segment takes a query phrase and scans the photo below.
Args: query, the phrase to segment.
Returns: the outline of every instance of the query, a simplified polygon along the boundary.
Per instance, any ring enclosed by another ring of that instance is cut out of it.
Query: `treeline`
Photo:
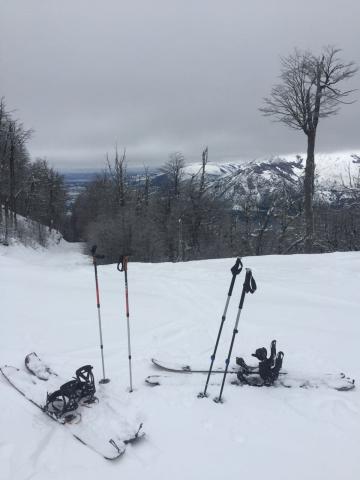
[[[53,230],[63,230],[66,220],[66,190],[63,177],[47,164],[46,160],[39,159],[31,163],[27,145],[33,131],[25,129],[22,123],[14,117],[14,114],[8,111],[4,99],[0,99],[0,241],[7,245],[10,238],[18,238],[25,242],[34,239],[45,245],[49,233]],[[27,222],[19,221],[18,215],[26,218]]]
[[[67,194],[63,176],[50,167],[44,159],[30,160],[27,145],[32,133],[8,111],[3,98],[0,102],[0,241],[6,245],[12,237],[25,242],[35,240],[45,246],[51,231],[60,231],[68,241],[84,241],[89,248],[95,244],[106,256],[106,262],[116,262],[120,254],[129,253],[134,260],[146,262],[167,261],[181,261],[242,255],[304,253],[305,236],[304,207],[304,176],[275,174],[279,168],[274,168],[270,177],[255,171],[248,175],[242,171],[215,180],[207,174],[208,150],[202,152],[198,171],[192,174],[186,170],[184,157],[179,153],[172,154],[160,170],[160,175],[151,175],[147,169],[135,178],[128,174],[126,156],[115,151],[113,158],[109,158],[104,172],[95,178],[76,199],[70,212],[67,203]],[[314,208],[314,252],[360,250],[360,175],[348,178],[341,186],[335,185],[324,193],[315,185]],[[360,166],[360,158],[354,155],[352,161]]]
[[[184,178],[184,169],[185,163],[182,155],[178,153],[171,155],[169,160],[162,168],[163,177],[160,185],[154,183],[147,169],[137,180],[131,179],[127,174],[125,153],[121,157],[116,151],[114,159],[108,162],[107,169],[93,181],[77,199],[73,207],[72,221],[76,238],[86,241],[88,245],[97,244],[109,262],[118,260],[120,253],[129,253],[138,261],[172,261],[216,257],[221,252],[226,241],[227,229],[222,229],[224,222],[222,215],[230,209],[230,202],[208,194],[206,175],[207,151],[204,151],[202,165],[198,173],[190,179]]]
[[[208,152],[205,148],[198,172],[192,175],[185,175],[185,161],[180,153],[173,154],[161,169],[162,176],[151,177],[147,170],[135,180],[127,175],[125,152],[121,157],[116,151],[113,159],[108,161],[106,170],[93,181],[77,199],[73,206],[72,224],[74,239],[85,241],[89,248],[95,243],[105,255],[108,263],[117,261],[119,254],[130,253],[135,261],[179,261],[241,255],[283,254],[304,252],[305,231],[303,206],[304,190],[303,176],[293,179],[276,176],[269,181],[258,175],[244,177],[240,174],[217,182],[210,181],[207,172]],[[332,190],[329,198],[315,197],[315,252],[328,252],[336,250],[358,250],[360,246],[360,182],[353,178],[350,186]]]

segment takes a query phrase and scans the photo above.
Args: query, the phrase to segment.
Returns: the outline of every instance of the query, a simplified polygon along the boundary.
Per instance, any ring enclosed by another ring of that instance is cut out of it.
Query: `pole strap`
[[[121,255],[119,258],[117,265],[117,270],[120,272],[127,272],[127,266],[129,258],[129,256],[127,255]],[[121,268],[120,266],[121,264]]]
[[[252,273],[251,269],[247,268],[246,270],[246,274],[243,286],[244,288],[245,293],[249,293],[253,294],[256,291],[257,287],[256,282],[252,274]]]

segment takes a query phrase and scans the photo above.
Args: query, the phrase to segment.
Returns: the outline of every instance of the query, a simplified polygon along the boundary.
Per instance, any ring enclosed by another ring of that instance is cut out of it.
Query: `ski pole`
[[[226,316],[230,300],[237,275],[242,271],[243,265],[240,258],[237,259],[234,265],[231,269],[232,277],[229,289],[224,311],[221,320],[221,322],[216,341],[213,354],[211,356],[211,362],[207,377],[205,386],[204,391],[198,394],[198,398],[203,398],[208,396],[207,391],[209,380],[212,372],[213,366],[217,351],[218,346]]]
[[[128,348],[129,369],[130,385],[130,392],[134,391],[133,390],[132,383],[132,379],[131,350],[130,333],[129,310],[128,285],[127,270],[128,256],[124,255],[119,258],[117,266],[117,271],[124,272],[125,284],[125,302],[126,310],[127,326]],[[119,267],[121,263],[121,268]]]
[[[232,337],[228,355],[225,361],[225,369],[219,396],[213,400],[217,403],[222,403],[222,395],[229,364],[234,343],[236,334],[238,333],[238,325],[246,293],[250,293],[253,294],[256,290],[257,286],[254,278],[252,275],[252,270],[246,267],[246,273],[239,305]]]
[[[97,263],[97,259],[101,259],[104,258],[104,255],[96,255],[97,246],[95,245],[91,248],[91,252],[93,260],[94,270],[95,275],[96,297],[98,317],[99,332],[100,342],[101,357],[102,361],[102,366],[103,378],[98,382],[101,384],[105,384],[110,382],[110,379],[106,378],[105,375],[104,354],[103,349],[102,326],[101,320],[100,301],[99,286],[98,282]]]

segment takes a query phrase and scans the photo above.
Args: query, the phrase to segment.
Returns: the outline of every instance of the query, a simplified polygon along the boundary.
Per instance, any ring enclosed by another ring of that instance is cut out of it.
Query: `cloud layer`
[[[17,109],[19,118],[36,131],[29,148],[34,156],[46,156],[53,165],[61,169],[102,168],[106,151],[111,151],[116,142],[120,148],[127,146],[128,160],[134,165],[163,163],[170,152],[181,150],[190,161],[200,157],[202,148],[208,144],[211,161],[248,159],[268,154],[304,151],[305,137],[261,116],[258,110],[264,96],[268,95],[279,74],[280,57],[289,54],[295,46],[318,53],[323,45],[331,44],[342,48],[344,61],[353,60],[360,65],[359,1],[349,0],[344,6],[323,0],[298,2],[280,0],[243,2],[228,0],[222,2],[209,0],[135,0],[131,1],[99,0],[0,0],[0,94],[5,96],[9,107]],[[360,108],[357,103],[343,108],[338,116],[321,123],[319,130],[318,149],[324,151],[360,149],[358,123]],[[356,88],[360,78],[359,74],[346,86]]]

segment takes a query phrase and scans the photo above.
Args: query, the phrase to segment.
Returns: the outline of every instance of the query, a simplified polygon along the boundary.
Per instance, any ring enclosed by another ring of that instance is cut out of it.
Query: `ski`
[[[289,374],[276,380],[269,388],[300,388],[307,389],[328,388],[340,391],[348,391],[355,388],[355,380],[342,373],[336,374],[326,374],[318,376],[310,376],[307,378],[299,376],[293,376]],[[152,375],[145,378],[145,383],[151,387],[160,386],[198,386],[198,378],[189,376],[179,381],[179,377],[165,374],[163,375]],[[235,386],[264,387],[264,383],[258,374],[251,374],[245,377],[247,381],[241,381],[237,379],[233,379],[230,383]],[[220,385],[222,381],[218,378],[210,380],[210,385]]]
[[[173,362],[166,362],[152,358],[151,361],[153,365],[162,370],[175,373],[191,373],[208,374],[208,369],[204,366],[198,366],[194,367],[190,365]],[[237,365],[230,366],[227,373],[233,374],[237,374],[240,370],[245,372],[254,373],[258,373],[258,366],[253,366],[246,364],[243,358],[239,357],[236,360]],[[225,370],[224,367],[219,367],[219,366],[212,369],[212,373],[224,374]],[[287,371],[281,371],[280,374],[285,375]]]
[[[316,389],[324,387],[340,391],[347,391],[355,389],[355,380],[347,376],[343,373],[334,374],[332,373],[327,373],[322,375],[305,377],[292,375],[288,374],[286,377],[278,378],[270,387],[300,388],[307,389]],[[234,385],[241,386],[262,387],[267,386],[259,375],[253,373],[231,382]]]
[[[108,405],[102,391],[98,392],[99,396],[99,401],[90,405],[85,404],[83,408],[79,407],[72,417],[72,421],[68,422],[62,418],[58,418],[55,414],[44,407],[48,392],[57,390],[61,382],[61,377],[52,371],[47,380],[44,379],[47,367],[34,352],[30,356],[30,361],[26,366],[27,372],[12,366],[4,366],[0,368],[1,373],[12,387],[25,398],[49,417],[66,428],[72,436],[92,450],[101,455],[108,460],[118,459],[125,452],[127,443],[132,443],[143,437],[142,424],[131,422],[115,412],[112,406]],[[36,364],[35,373],[30,372],[28,365],[32,368]]]
[[[159,375],[151,375],[145,378],[145,382],[147,385],[152,387],[159,386],[194,386],[198,388],[199,382],[198,376],[190,376],[192,375],[185,376],[181,376],[181,379],[179,379],[179,376],[168,374],[170,375],[164,374]],[[220,385],[219,377],[216,377],[216,379],[210,379],[209,384],[211,386],[216,385]],[[173,373],[172,371],[168,373]]]
[[[195,368],[189,365],[172,362],[165,362],[152,358],[151,361],[155,366],[163,370],[175,373],[198,373],[207,374],[209,369],[205,367],[197,367]],[[212,373],[224,373],[224,367],[217,367],[212,369]],[[238,373],[239,368],[235,366],[231,366],[233,367],[229,367],[228,373]]]

